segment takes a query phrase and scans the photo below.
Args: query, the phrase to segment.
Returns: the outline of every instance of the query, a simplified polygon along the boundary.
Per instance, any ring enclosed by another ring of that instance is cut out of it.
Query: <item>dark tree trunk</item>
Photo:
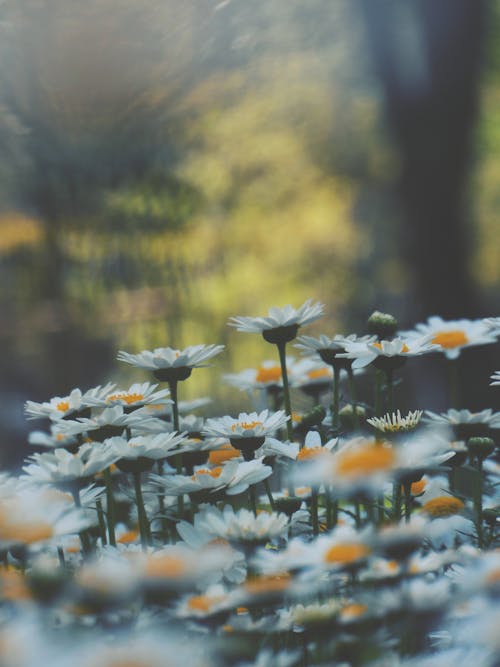
[[[384,88],[389,120],[400,152],[401,169],[398,187],[402,209],[401,239],[405,258],[413,272],[415,301],[413,312],[418,319],[435,313],[449,318],[478,315],[479,305],[468,269],[471,243],[465,187],[471,151],[471,140],[476,114],[485,8],[482,0],[395,0],[360,0],[377,71]]]

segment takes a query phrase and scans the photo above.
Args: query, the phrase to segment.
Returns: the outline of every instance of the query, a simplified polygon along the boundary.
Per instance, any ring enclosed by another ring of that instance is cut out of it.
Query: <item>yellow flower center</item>
[[[166,578],[173,578],[180,577],[186,573],[186,563],[180,556],[172,555],[165,555],[160,557],[150,558],[147,563],[145,572],[147,576],[151,577]]]
[[[337,472],[341,475],[352,477],[362,476],[390,469],[394,462],[395,456],[392,448],[378,445],[372,445],[340,453],[337,458]]]
[[[418,496],[422,494],[424,492],[427,485],[427,481],[424,479],[419,480],[421,481],[413,482],[411,485],[411,494],[414,496]]]
[[[196,480],[199,475],[209,475],[214,478],[218,478],[221,474],[223,469],[222,466],[218,466],[210,470],[208,469],[201,469],[195,472],[195,474],[190,478],[194,481],[197,481]]]
[[[446,517],[459,513],[464,507],[464,503],[457,498],[450,496],[440,496],[429,501],[423,505],[422,510],[432,517]]]
[[[39,521],[20,521],[16,522],[15,518],[11,519],[2,512],[3,516],[0,514],[0,541],[12,542],[16,544],[29,544],[48,539],[53,536],[53,530],[51,525],[45,522]]]
[[[138,530],[131,530],[124,533],[118,538],[117,537],[117,542],[123,544],[127,544],[135,542],[138,538],[138,534],[139,536]]]
[[[261,383],[276,383],[280,381],[282,376],[280,366],[260,366],[257,370],[255,381]]]
[[[281,573],[283,574],[257,576],[247,580],[244,585],[245,589],[251,594],[256,594],[254,595],[283,591],[288,587],[291,581],[291,575],[288,573]]]
[[[347,605],[340,611],[342,618],[347,619],[351,619],[359,617],[366,613],[368,609],[367,605],[359,603],[354,603]]]
[[[107,402],[122,401],[129,405],[136,403],[144,399],[144,395],[137,393],[129,393],[123,392],[125,393],[119,393],[111,395],[107,398]]]
[[[258,426],[262,426],[263,423],[260,421],[254,421],[250,422],[239,422],[231,426],[231,431],[234,432],[236,431],[238,427],[240,427],[244,430],[253,430]]]
[[[327,452],[323,447],[319,446],[317,447],[312,447],[308,448],[304,447],[304,448],[300,450],[297,456],[297,460],[307,460],[321,456],[326,454]]]
[[[357,543],[345,543],[334,545],[328,549],[324,556],[325,562],[331,564],[349,564],[357,561],[369,555],[370,549],[363,544]]]
[[[328,368],[320,368],[309,371],[307,374],[308,378],[312,380],[326,378],[330,378],[330,372]]]
[[[236,458],[240,456],[240,451],[231,446],[228,442],[227,444],[223,445],[220,449],[211,451],[209,455],[208,462],[212,465],[219,465],[231,459]]]
[[[69,401],[62,401],[58,403],[57,403],[56,407],[58,411],[63,412],[65,412],[69,410],[70,406]]]
[[[432,343],[441,345],[444,349],[451,349],[462,346],[466,345],[469,341],[465,333],[461,330],[450,330],[448,331],[441,331],[436,333],[431,341]]]
[[[191,597],[187,602],[187,606],[190,610],[208,613],[213,606],[225,598],[222,596],[215,596],[211,597],[204,595],[200,595]]]

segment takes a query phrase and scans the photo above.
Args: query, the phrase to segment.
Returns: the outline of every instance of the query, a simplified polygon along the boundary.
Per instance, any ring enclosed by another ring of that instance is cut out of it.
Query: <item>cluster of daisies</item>
[[[417,355],[444,354],[452,365],[465,347],[496,343],[500,335],[500,319],[444,321],[436,316],[402,333],[392,315],[376,312],[369,318],[366,335],[298,336],[300,328],[320,318],[325,307],[309,300],[299,308],[272,308],[266,317],[234,317],[228,323],[239,331],[261,334],[274,352],[257,368],[225,376],[226,382],[252,396],[254,412],[204,419],[198,412],[209,400],[181,401],[184,382],[223,351],[222,345],[195,345],[179,351],[168,347],[137,353],[119,352],[118,360],[144,370],[148,380],[123,389],[112,383],[25,406],[27,418],[45,420],[45,429],[32,432],[28,440],[39,451],[27,457],[20,475],[0,475],[0,664],[5,667],[185,667],[299,667],[304,665],[338,667],[442,667],[474,661],[475,667],[494,667],[500,663],[500,553],[498,549],[500,412],[451,409],[441,414],[416,410],[401,413],[397,392],[405,364]],[[373,389],[369,403],[359,391],[361,373]],[[500,385],[500,372],[495,372],[490,384]]]

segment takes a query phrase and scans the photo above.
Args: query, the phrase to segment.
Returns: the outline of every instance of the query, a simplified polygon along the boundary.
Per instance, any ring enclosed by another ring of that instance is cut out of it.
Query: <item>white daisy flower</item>
[[[255,451],[265,443],[267,437],[271,436],[279,429],[286,425],[288,418],[284,411],[278,411],[274,413],[265,410],[259,413],[240,413],[237,419],[228,416],[217,418],[207,419],[202,434],[209,437],[220,437],[228,439],[233,446],[241,451],[244,457],[248,462],[255,457]]]
[[[409,412],[405,417],[402,416],[399,410],[393,413],[388,413],[382,417],[376,417],[365,420],[369,424],[379,431],[385,433],[391,433],[406,432],[415,429],[419,423],[423,413],[420,409],[413,412]]]
[[[28,437],[28,443],[31,445],[45,447],[50,449],[54,449],[60,447],[69,448],[78,445],[79,442],[77,437],[72,435],[66,435],[60,432],[58,428],[59,421],[51,424],[50,433],[42,431],[31,431]]]
[[[181,538],[193,551],[197,552],[203,557],[204,552],[211,549],[215,546],[218,548],[226,547],[230,552],[232,556],[232,560],[228,561],[227,565],[221,573],[228,581],[235,583],[241,583],[245,579],[247,570],[245,557],[241,552],[232,548],[229,543],[225,544],[223,540],[219,539],[214,540],[214,535],[205,524],[202,518],[202,513],[198,512],[194,517],[193,524],[183,521],[177,522],[176,529]]]
[[[192,476],[173,475],[161,477],[157,475],[151,475],[151,482],[159,486],[165,495],[199,494],[208,497],[219,492],[224,492],[228,495],[237,495],[247,490],[249,486],[264,480],[272,474],[272,468],[264,464],[262,458],[251,461],[240,462],[233,459],[223,465],[212,468],[198,468]]]
[[[470,437],[477,436],[488,436],[490,433],[490,429],[500,428],[500,412],[494,412],[490,409],[486,409],[475,413],[465,409],[457,410],[452,408],[447,411],[439,414],[426,410],[423,419],[427,423],[440,426],[445,425],[452,428],[456,436],[460,440],[465,440]]]
[[[33,482],[50,483],[58,484],[80,480],[84,480],[107,468],[119,458],[110,448],[103,447],[101,443],[84,443],[76,453],[72,454],[66,450],[60,448],[50,452],[32,455],[29,459],[30,463],[22,468]]]
[[[358,337],[355,333],[345,336],[338,334],[332,337],[322,334],[318,337],[302,336],[298,337],[297,342],[294,346],[301,350],[305,354],[316,355],[325,363],[331,364],[337,361],[337,355],[346,351],[346,345],[355,343],[364,344],[376,342],[377,337],[367,335]]]
[[[156,391],[158,384],[146,383],[135,383],[125,390],[115,388],[106,395],[97,396],[88,400],[90,405],[103,408],[116,405],[120,405],[126,408],[134,408],[149,405],[165,405],[173,403],[168,397],[169,393],[169,389],[164,389]]]
[[[168,456],[173,455],[179,452],[179,446],[185,442],[185,433],[175,433],[170,432],[155,435],[135,436],[128,440],[119,436],[112,437],[104,441],[104,446],[109,447],[111,452],[116,456],[116,460],[124,459],[134,461],[140,458],[150,459],[151,461],[164,459]]]
[[[104,386],[98,386],[89,390],[84,393],[78,388],[73,389],[69,395],[60,397],[58,396],[54,397],[47,402],[38,403],[33,401],[27,401],[25,404],[25,411],[28,419],[34,419],[43,417],[51,419],[53,421],[57,421],[80,412],[87,409],[93,405],[93,401],[103,398],[116,386],[112,383],[109,383]]]
[[[268,342],[277,343],[278,339],[288,341],[294,339],[300,326],[311,323],[321,317],[324,313],[324,305],[319,303],[313,303],[310,298],[303,305],[296,309],[289,305],[282,308],[274,307],[270,308],[267,316],[261,317],[255,317],[239,316],[231,317],[228,324],[234,327],[240,332],[261,333]]]
[[[3,498],[0,502],[0,549],[7,549],[16,546],[27,546],[49,541],[54,541],[61,535],[75,534],[88,527],[90,523],[82,510],[73,507],[69,508],[66,503],[42,491],[31,489],[15,495]]]
[[[493,373],[490,379],[493,381],[489,383],[492,386],[500,386],[500,371],[497,371]]]
[[[341,358],[345,357],[354,360],[352,364],[353,369],[362,368],[372,363],[376,363],[378,359],[382,360],[387,359],[395,360],[400,363],[409,357],[417,356],[440,349],[438,346],[429,342],[429,336],[412,339],[408,339],[396,338],[390,341],[384,340],[377,342],[347,342],[345,346],[345,352],[337,354]]]
[[[151,417],[148,417],[142,413],[133,412],[128,414],[121,405],[106,408],[99,414],[91,418],[78,418],[75,420],[66,420],[58,423],[59,432],[66,436],[75,435],[79,435],[83,433],[92,433],[99,436],[105,432],[103,439],[114,434],[120,434],[125,428],[135,429],[144,433],[153,432],[158,432],[160,425],[164,431],[166,429],[164,423]],[[96,431],[102,431],[98,434],[95,434]]]
[[[226,505],[222,511],[213,506],[204,507],[199,514],[199,520],[214,537],[219,537],[235,543],[264,543],[285,534],[288,529],[288,518],[286,514],[273,512],[260,511],[256,517],[253,512],[246,509],[241,509],[236,512],[230,505]]]
[[[240,413],[237,419],[227,416],[219,418],[215,418],[207,419],[202,434],[211,437],[221,437],[236,441],[240,439],[251,438],[263,438],[274,435],[276,431],[284,426],[289,419],[283,410],[271,413],[267,409],[259,413]]]
[[[437,350],[443,352],[448,359],[456,359],[463,348],[477,345],[481,345],[496,342],[496,337],[483,319],[474,320],[464,319],[446,321],[438,316],[428,317],[427,323],[417,324],[413,330],[403,332],[399,335],[411,340],[427,336],[431,343],[441,346]]]
[[[256,368],[247,369],[235,374],[227,374],[223,376],[224,380],[229,384],[243,391],[248,391],[273,388],[277,387],[281,388],[283,387],[281,367],[279,363],[271,360],[265,360]],[[286,363],[288,369],[291,363],[292,359],[287,356]]]
[[[188,379],[192,369],[205,366],[204,362],[219,354],[224,349],[224,345],[201,345],[189,346],[181,350],[168,347],[155,348],[151,351],[145,351],[134,355],[120,350],[116,359],[143,369],[153,371],[158,380],[167,381],[173,378],[177,380]]]

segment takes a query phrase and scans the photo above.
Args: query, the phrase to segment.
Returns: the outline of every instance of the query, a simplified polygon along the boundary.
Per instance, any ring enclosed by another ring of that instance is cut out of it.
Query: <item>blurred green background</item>
[[[362,332],[366,317],[376,308],[395,313],[405,328],[434,313],[449,317],[495,315],[499,310],[500,247],[497,230],[500,165],[499,2],[436,0],[181,0],[4,0],[0,5],[0,350],[0,446],[24,456],[27,428],[21,407],[26,399],[41,400],[116,378],[124,383],[149,377],[116,364],[116,350],[138,351],[164,345],[178,347],[201,343],[226,343],[227,349],[210,370],[198,370],[183,388],[183,398],[210,394],[217,399],[210,410],[229,412],[251,407],[244,397],[224,387],[219,374],[252,366],[275,353],[257,336],[239,334],[225,326],[229,315],[262,315],[270,305],[300,304],[309,296],[327,304],[327,316],[308,332]],[[496,348],[472,363],[483,382],[499,366]],[[439,387],[418,400],[429,407],[442,407]],[[432,382],[432,370],[414,378],[415,392]],[[494,398],[475,391],[471,381],[470,398],[484,406]]]

